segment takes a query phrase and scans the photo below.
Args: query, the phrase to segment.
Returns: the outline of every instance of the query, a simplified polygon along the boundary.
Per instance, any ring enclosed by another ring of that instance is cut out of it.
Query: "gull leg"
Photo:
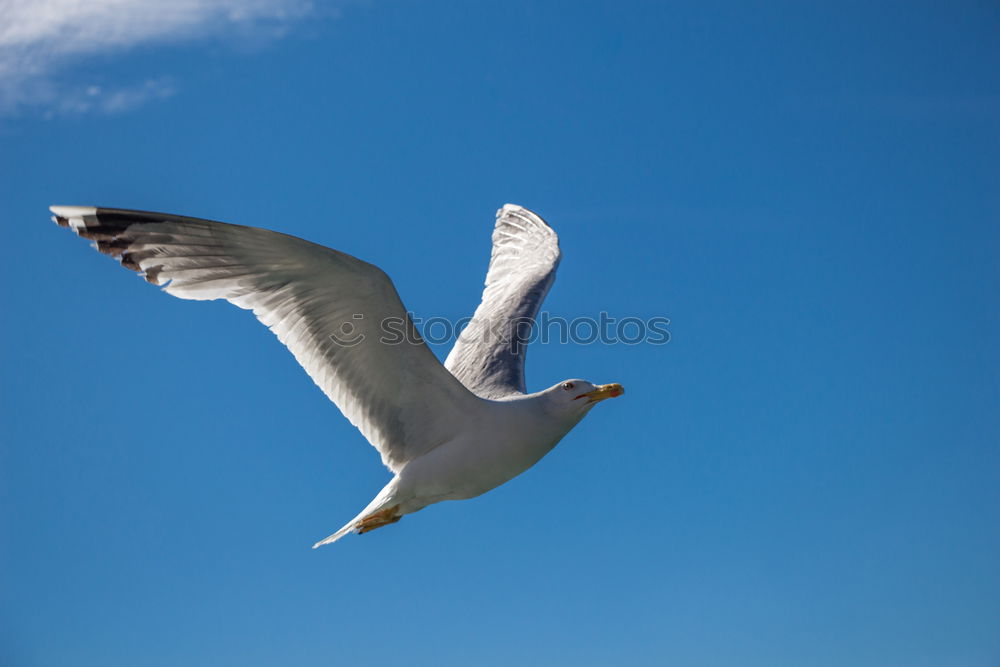
[[[402,515],[399,510],[401,506],[397,505],[379,511],[365,517],[356,523],[354,527],[360,535],[377,528],[397,522],[401,519]]]

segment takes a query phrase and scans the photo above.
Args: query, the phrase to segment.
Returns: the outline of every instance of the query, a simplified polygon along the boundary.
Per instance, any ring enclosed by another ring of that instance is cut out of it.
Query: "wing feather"
[[[561,255],[556,234],[540,216],[522,207],[509,204],[498,210],[492,239],[493,247],[482,299],[470,323],[463,331],[445,362],[445,366],[467,387],[479,397],[494,399],[525,392],[524,367],[528,337],[542,303],[553,283]]]
[[[274,231],[165,214],[105,208],[52,206],[56,222],[95,242],[98,251],[111,255],[175,297],[198,300],[224,299],[249,311],[273,331],[327,396],[379,451],[384,464],[396,473],[407,463],[453,437],[462,418],[483,404],[440,364],[428,347],[421,341],[389,277],[377,267],[340,252]],[[392,345],[385,340],[386,321],[408,328],[408,341]]]

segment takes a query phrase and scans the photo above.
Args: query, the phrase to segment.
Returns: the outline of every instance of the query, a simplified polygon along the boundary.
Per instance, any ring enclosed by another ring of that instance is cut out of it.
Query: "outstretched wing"
[[[390,279],[381,269],[338,251],[273,231],[165,214],[102,208],[53,206],[54,221],[93,241],[100,252],[119,258],[123,266],[142,273],[146,279],[179,298],[199,300],[223,299],[252,312],[279,337],[314,381],[381,454],[383,463],[396,473],[404,464],[450,439],[462,417],[482,403],[443,367],[420,339]]]
[[[541,217],[522,207],[508,204],[498,211],[493,236],[493,248],[482,299],[470,323],[462,332],[444,364],[466,387],[479,396],[493,399],[525,392],[524,364],[528,337],[541,304],[555,280],[555,273],[561,257],[556,234]]]

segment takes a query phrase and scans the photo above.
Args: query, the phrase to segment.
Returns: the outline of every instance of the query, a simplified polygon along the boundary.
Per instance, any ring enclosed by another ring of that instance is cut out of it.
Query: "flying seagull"
[[[275,231],[167,214],[109,208],[52,206],[53,221],[94,242],[96,248],[176,297],[195,300],[223,299],[250,311],[285,344],[315,383],[377,450],[394,477],[356,517],[313,548],[336,541],[350,532],[363,533],[395,522],[436,502],[474,498],[512,479],[538,462],[600,401],[623,394],[620,384],[595,385],[583,379],[569,379],[536,393],[526,393],[524,370],[526,334],[554,280],[560,257],[557,235],[540,216],[522,207],[508,204],[497,212],[492,251],[482,301],[443,365],[421,340],[389,277],[377,267],[341,252]],[[389,322],[407,336],[386,336]]]

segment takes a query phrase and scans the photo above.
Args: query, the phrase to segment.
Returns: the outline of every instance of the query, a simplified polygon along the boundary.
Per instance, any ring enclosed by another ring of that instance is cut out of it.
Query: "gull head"
[[[617,383],[597,385],[583,379],[568,379],[542,392],[553,412],[582,417],[594,405],[603,400],[620,396],[624,393],[623,387]]]

